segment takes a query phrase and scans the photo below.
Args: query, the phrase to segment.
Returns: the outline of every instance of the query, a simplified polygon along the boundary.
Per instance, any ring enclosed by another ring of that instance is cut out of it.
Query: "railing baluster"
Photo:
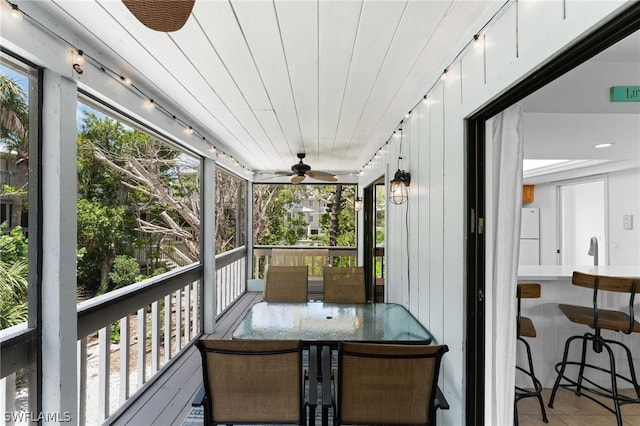
[[[184,297],[185,302],[184,307],[184,340],[185,346],[190,340],[190,306],[191,298],[190,285],[186,285],[184,289],[185,294]]]
[[[15,413],[15,408],[16,386],[15,382],[16,374],[13,373],[0,380],[0,409],[5,415],[5,425],[15,425],[14,418],[10,417],[7,418],[6,415]]]
[[[119,345],[120,349],[120,379],[119,400],[121,406],[129,397],[129,384],[130,362],[130,319],[128,315],[120,319],[120,341]]]
[[[146,310],[146,306],[138,310],[137,327],[137,388],[139,389],[146,381]]]
[[[156,301],[152,303],[151,322],[152,320],[151,331],[151,375],[155,374],[159,370],[160,352],[160,324],[159,309],[158,302]]]
[[[110,398],[110,326],[99,329],[98,337],[98,358],[99,362],[98,373],[98,407],[99,419],[102,420],[106,419],[109,415],[110,403],[109,396]]]
[[[181,302],[181,290],[177,290],[175,294],[176,299],[175,308],[175,331],[176,347],[176,351],[178,351],[182,348],[181,339],[181,321],[182,323],[181,314],[182,305]]]
[[[164,299],[164,345],[164,362],[165,366],[171,358],[172,349],[171,351],[172,336],[171,331],[172,307],[172,298],[171,294],[167,294]]]
[[[78,402],[78,411],[77,416],[78,420],[78,424],[82,426],[86,424],[86,410],[87,388],[87,338],[83,337],[77,341],[78,375],[77,379],[78,381],[78,393],[79,397]]]
[[[199,331],[199,320],[198,313],[200,309],[199,306],[199,281],[193,282],[193,286],[192,299],[193,297],[192,306],[192,331],[191,338],[195,338]]]

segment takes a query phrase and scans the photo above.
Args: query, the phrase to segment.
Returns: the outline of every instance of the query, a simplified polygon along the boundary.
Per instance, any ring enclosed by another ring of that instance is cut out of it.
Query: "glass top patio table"
[[[380,341],[429,344],[432,340],[431,334],[417,320],[414,316],[401,305],[390,303],[347,304],[318,302],[294,303],[259,302],[250,309],[232,334],[232,339],[281,340],[300,340],[311,343],[351,341],[382,342]]]

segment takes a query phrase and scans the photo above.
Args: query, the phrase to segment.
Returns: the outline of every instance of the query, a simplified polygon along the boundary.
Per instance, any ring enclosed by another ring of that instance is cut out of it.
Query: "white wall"
[[[637,224],[640,213],[640,169],[636,168],[621,171],[616,171],[600,175],[606,178],[608,201],[606,214],[607,218],[608,245],[604,247],[600,246],[600,250],[607,250],[607,257],[600,256],[601,260],[608,258],[608,265],[637,265],[640,261],[640,229]],[[541,250],[541,264],[559,264],[556,253],[557,217],[557,204],[556,193],[557,187],[567,181],[559,180],[559,181],[535,184],[535,202],[526,205],[540,208],[541,224],[540,246]],[[624,215],[633,215],[633,229],[629,230],[623,229],[622,219]],[[588,241],[585,241],[585,251],[588,247]],[[587,171],[583,176],[589,176]]]
[[[448,344],[450,351],[444,358],[441,386],[451,405],[451,410],[439,414],[442,425],[464,425],[465,317],[465,136],[464,119],[537,68],[548,59],[625,5],[621,2],[550,1],[546,2],[520,1],[512,4],[483,33],[484,46],[479,49],[468,48],[449,68],[448,78],[443,82],[438,82],[430,93],[431,103],[419,105],[404,122],[403,157],[400,166],[412,174],[409,203],[401,206],[387,205],[386,257],[387,263],[387,300],[409,306],[414,315],[430,329],[437,342]],[[363,188],[385,173],[387,182],[395,171],[399,140],[392,138],[386,158],[366,168],[359,183]],[[485,425],[495,424],[492,418],[486,417]],[[487,375],[502,373],[486,370]],[[417,101],[425,94],[416,94]],[[486,312],[486,318],[491,318],[491,312]],[[409,221],[407,233],[405,218]],[[536,196],[546,197],[537,191]]]

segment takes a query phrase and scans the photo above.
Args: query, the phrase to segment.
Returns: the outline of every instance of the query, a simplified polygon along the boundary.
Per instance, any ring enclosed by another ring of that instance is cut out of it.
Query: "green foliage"
[[[9,262],[0,256],[0,330],[26,321],[28,312],[28,263],[24,260],[20,259]]]
[[[114,286],[114,289],[120,288],[134,283],[142,279],[140,275],[140,266],[135,258],[125,255],[118,255],[115,259],[109,276]]]
[[[20,226],[9,229],[9,226],[7,222],[3,222],[0,226],[0,259],[9,264],[20,261],[27,262],[28,248],[28,242]]]
[[[0,140],[9,147],[13,147],[24,142],[24,137],[28,128],[28,102],[27,95],[19,84],[4,74],[0,72],[0,107],[3,111],[0,115]]]

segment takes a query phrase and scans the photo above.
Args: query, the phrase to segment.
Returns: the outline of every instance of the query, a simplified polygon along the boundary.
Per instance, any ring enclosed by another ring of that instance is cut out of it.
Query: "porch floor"
[[[196,347],[192,346],[173,362],[161,376],[138,396],[117,418],[110,420],[109,425],[125,426],[173,425],[180,426],[191,410],[191,402],[196,392],[202,383],[201,357]],[[262,300],[262,292],[247,292],[238,299],[217,321],[214,337],[222,339],[230,338],[231,334],[250,307]]]

